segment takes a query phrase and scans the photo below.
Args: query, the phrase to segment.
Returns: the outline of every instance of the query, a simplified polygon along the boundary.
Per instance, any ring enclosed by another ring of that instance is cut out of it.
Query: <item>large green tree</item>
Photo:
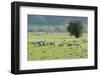
[[[77,38],[79,38],[81,36],[83,28],[82,22],[80,21],[70,21],[69,23],[69,27],[68,25],[67,29],[71,36],[72,35],[73,35]]]

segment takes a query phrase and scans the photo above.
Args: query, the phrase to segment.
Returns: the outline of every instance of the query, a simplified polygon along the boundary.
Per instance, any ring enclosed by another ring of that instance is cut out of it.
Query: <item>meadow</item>
[[[51,34],[53,33],[45,34],[35,34],[31,32],[28,32],[28,43],[27,41],[28,47],[28,55],[27,59],[28,61],[39,60],[49,60],[64,59],[77,59],[88,58],[88,49],[87,51],[88,47],[88,43],[87,38],[88,38],[86,33],[82,34],[83,35],[79,38],[75,38],[74,36],[70,36],[68,33],[64,33],[58,34],[60,33]],[[51,42],[55,41],[55,45],[51,45],[39,46],[34,45],[33,42],[37,41],[41,41],[39,40],[45,40],[47,42]],[[63,40],[64,42],[64,39],[66,44],[62,46],[59,46],[60,42],[61,44]],[[73,44],[73,45],[70,45],[69,47],[69,44]],[[76,46],[77,45],[74,45],[75,44],[80,44]]]

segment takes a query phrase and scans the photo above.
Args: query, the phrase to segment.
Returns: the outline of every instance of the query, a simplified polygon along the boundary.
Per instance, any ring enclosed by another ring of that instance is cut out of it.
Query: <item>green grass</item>
[[[37,35],[32,33],[28,33],[28,61],[37,60],[48,60],[63,59],[74,59],[87,58],[88,56],[88,52],[87,47],[88,49],[87,42],[82,42],[82,40],[87,40],[87,34],[83,34],[82,37],[78,38],[76,38],[73,36],[71,36],[67,34],[52,34],[54,35],[50,34],[42,35]],[[56,45],[54,46],[49,45],[43,46],[33,46],[35,45],[31,43],[34,41],[38,41],[36,40],[45,40],[49,42],[52,41],[56,40],[54,41],[56,41]],[[79,46],[70,46],[72,47],[66,46],[59,46],[57,45],[63,41],[63,40],[67,40],[65,41],[70,43],[74,40],[75,40],[81,45]]]

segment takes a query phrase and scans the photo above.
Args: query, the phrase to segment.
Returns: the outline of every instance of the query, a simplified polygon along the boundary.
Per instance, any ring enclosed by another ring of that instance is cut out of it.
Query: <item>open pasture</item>
[[[76,59],[87,58],[88,56],[88,51],[87,49],[88,47],[87,34],[82,34],[82,37],[78,38],[73,37],[75,36],[70,36],[70,35],[66,33],[62,33],[60,34],[56,33],[52,34],[53,33],[45,34],[35,34],[31,32],[29,32],[28,35],[28,43],[27,41],[28,45],[28,61],[39,60],[49,60],[64,59]]]

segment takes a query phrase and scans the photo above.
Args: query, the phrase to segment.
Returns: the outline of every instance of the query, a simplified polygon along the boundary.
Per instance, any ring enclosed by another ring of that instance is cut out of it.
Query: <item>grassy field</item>
[[[88,51],[87,49],[88,47],[87,44],[88,46],[87,41],[87,34],[83,34],[82,37],[78,38],[76,38],[73,36],[71,36],[67,34],[49,34],[39,35],[31,33],[28,33],[28,59],[27,57],[28,61],[39,60],[48,60],[63,59],[74,59],[87,58],[88,56]],[[50,45],[40,46],[36,46],[33,44],[31,43],[35,41],[40,41],[38,40],[47,40],[45,41],[50,42],[55,41],[56,43],[56,45],[54,46]],[[67,43],[73,43],[73,41],[78,41],[76,42],[80,45],[78,46],[66,46],[68,45],[62,46],[58,46],[64,39],[66,42]]]

